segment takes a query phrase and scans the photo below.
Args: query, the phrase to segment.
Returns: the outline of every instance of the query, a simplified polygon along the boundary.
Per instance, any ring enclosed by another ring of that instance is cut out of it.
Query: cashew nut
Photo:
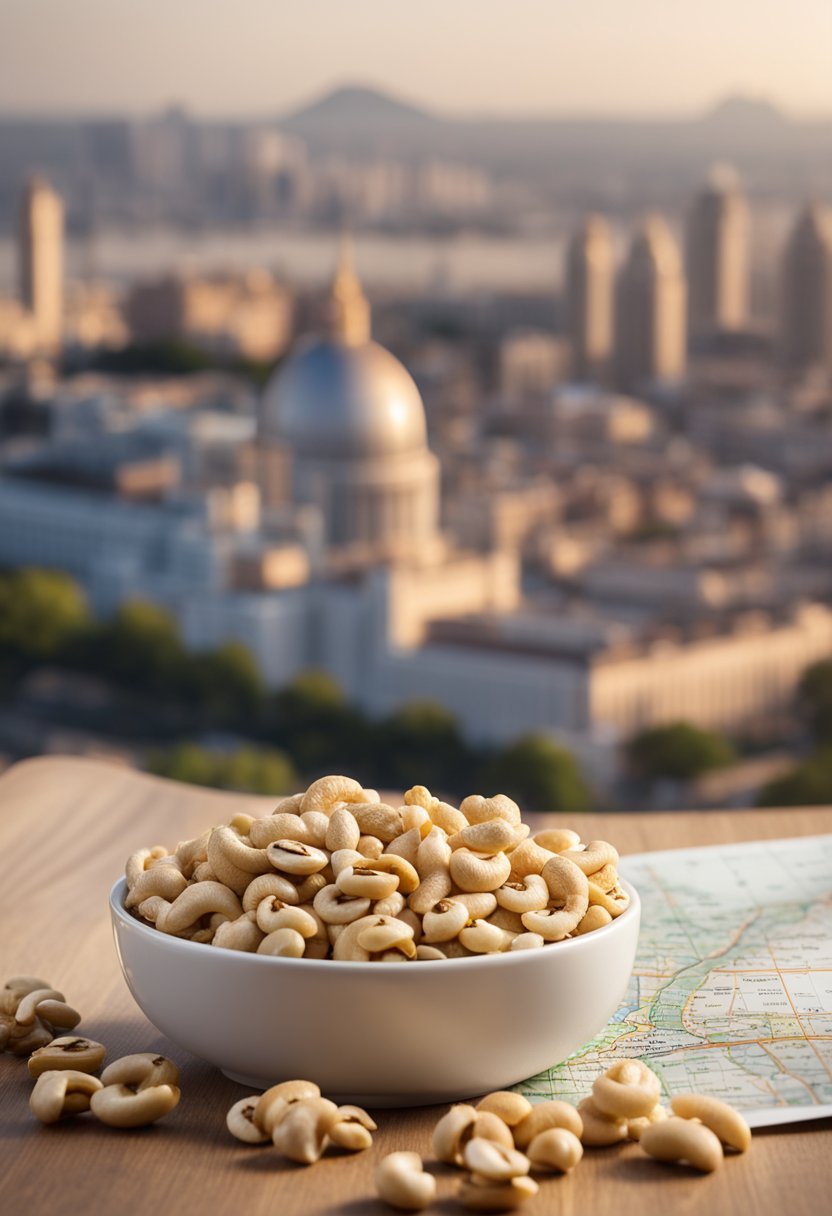
[[[272,896],[267,896],[258,906],[256,912],[257,926],[266,934],[271,934],[280,929],[285,928],[293,929],[304,938],[315,936],[318,931],[318,924],[314,917],[300,907],[286,904]]]
[[[548,829],[534,834],[533,841],[541,847],[554,853],[560,853],[577,848],[580,844],[580,837],[578,833],[569,829]]]
[[[330,1141],[338,1147],[352,1152],[363,1151],[372,1145],[372,1132],[377,1130],[377,1125],[364,1109],[356,1106],[346,1105],[338,1107],[337,1113],[338,1121],[333,1124],[328,1133]]]
[[[294,929],[287,927],[282,927],[264,937],[257,947],[256,954],[278,957],[300,958],[304,956],[305,950],[305,938]]]
[[[630,898],[620,886],[613,887],[608,893],[604,891],[589,878],[588,883],[588,897],[590,905],[599,905],[603,908],[614,918],[622,914],[629,905]]]
[[[162,932],[173,934],[188,929],[204,916],[219,912],[230,920],[236,919],[243,914],[243,908],[236,894],[221,882],[206,881],[193,884],[180,894],[167,910],[157,918],[156,925]]]
[[[471,795],[465,798],[460,806],[460,810],[465,816],[470,824],[480,823],[497,818],[504,819],[511,824],[519,825],[521,821],[521,816],[519,808],[515,802],[506,796],[498,794],[490,798],[479,795]]]
[[[102,1122],[112,1127],[127,1128],[143,1126],[156,1121],[175,1108],[179,1101],[181,1091],[176,1087],[164,1083],[136,1091],[132,1086],[124,1084],[107,1085],[93,1093],[90,1103],[91,1112]]]
[[[592,1089],[592,1095],[595,1105],[604,1116],[614,1119],[629,1119],[649,1115],[659,1101],[661,1094],[661,1084],[658,1077],[641,1061],[634,1058],[615,1062],[600,1076],[595,1079]]]
[[[223,825],[214,829],[208,844],[208,858],[218,873],[215,861],[216,852],[220,852],[227,862],[238,869],[256,876],[270,872],[272,868],[270,860],[265,848],[258,848],[246,843],[230,825]]]
[[[366,859],[360,869],[357,862],[354,866],[347,866],[339,872],[335,884],[340,891],[347,895],[355,896],[373,901],[384,899],[398,889],[399,880],[396,874],[388,870],[377,870],[373,868],[377,862]]]
[[[480,1100],[476,1107],[477,1111],[488,1111],[498,1116],[508,1126],[513,1128],[522,1122],[534,1109],[531,1103],[522,1095],[513,1091],[493,1091]]]
[[[588,876],[594,873],[609,863],[617,867],[620,855],[611,843],[604,841],[590,841],[583,850],[577,848],[564,851],[560,855],[566,857],[573,862]]]
[[[528,1155],[533,1171],[566,1173],[575,1167],[583,1156],[583,1147],[579,1138],[567,1128],[551,1128],[538,1134],[532,1141],[528,1148]]]
[[[274,841],[267,846],[266,853],[271,864],[277,870],[291,875],[305,877],[323,870],[329,863],[329,857],[325,852],[310,845],[288,839]]]
[[[242,898],[242,907],[245,912],[256,911],[261,901],[269,896],[273,896],[286,904],[295,905],[299,903],[298,888],[287,877],[274,873],[269,873],[254,878],[246,888]]]
[[[751,1141],[751,1130],[742,1116],[735,1108],[713,1097],[699,1094],[677,1094],[671,1100],[671,1107],[675,1115],[688,1119],[698,1119],[716,1135],[723,1144],[740,1152],[747,1151]]]
[[[188,880],[181,871],[171,866],[156,866],[142,872],[129,890],[123,905],[128,909],[136,907],[146,899],[157,896],[171,902],[188,886]]]
[[[255,1095],[248,1097],[242,1098],[229,1109],[226,1116],[226,1122],[229,1132],[237,1139],[245,1143],[257,1145],[265,1144],[270,1142],[270,1136],[257,1126],[254,1119],[254,1113],[258,1103],[259,1097]]]
[[[302,843],[314,845],[310,828],[300,815],[292,812],[276,812],[272,815],[257,820],[252,824],[249,837],[254,846],[261,849],[267,848],[269,844],[281,839],[289,839]]]
[[[431,1204],[436,1197],[436,1180],[432,1175],[424,1171],[421,1157],[415,1152],[398,1151],[385,1156],[376,1168],[374,1178],[377,1193],[383,1201],[398,1209],[408,1211],[419,1211]]]
[[[313,782],[303,795],[300,804],[300,812],[313,811],[330,812],[337,802],[365,802],[365,792],[359,782],[349,777],[337,775],[329,775],[321,778]]]
[[[530,1161],[526,1156],[514,1148],[510,1148],[479,1136],[474,1136],[463,1146],[463,1162],[468,1169],[480,1177],[493,1181],[506,1181],[529,1173]]]
[[[404,922],[393,917],[373,915],[365,918],[366,924],[357,934],[358,945],[371,954],[384,952],[396,948],[411,957],[415,954],[415,946],[413,942],[414,930]]]
[[[48,1044],[34,1051],[28,1061],[28,1072],[36,1078],[46,1071],[71,1070],[91,1074],[97,1072],[103,1063],[106,1053],[106,1048],[95,1041],[78,1036],[62,1036],[54,1039]]]
[[[495,891],[496,900],[499,906],[519,914],[546,908],[550,898],[548,886],[542,875],[528,874],[521,879],[508,881]]]
[[[328,819],[324,842],[327,849],[331,852],[346,848],[356,849],[361,836],[361,831],[355,818],[346,807],[337,807]]]
[[[217,928],[212,940],[212,946],[247,952],[256,952],[265,935],[257,924],[256,913],[252,910],[233,920],[226,921]]]
[[[531,874],[541,874],[546,863],[556,854],[536,843],[534,839],[528,838],[511,851],[510,855],[511,869],[510,878],[515,881],[520,880]]]
[[[578,936],[598,929],[611,922],[613,918],[604,908],[596,904],[590,904],[587,911],[572,932],[573,936]]]
[[[51,1124],[68,1115],[80,1113],[90,1109],[91,1097],[102,1088],[102,1082],[97,1078],[81,1071],[66,1069],[44,1071],[39,1075],[29,1100],[30,1109],[42,1123]]]
[[[540,1186],[528,1175],[513,1178],[505,1182],[494,1182],[482,1179],[476,1175],[466,1175],[462,1180],[457,1197],[464,1208],[476,1211],[506,1211],[518,1207],[529,1198],[537,1194]]]
[[[583,1131],[582,1117],[570,1103],[558,1100],[549,1100],[533,1106],[531,1110],[513,1129],[515,1146],[522,1150],[528,1148],[532,1141],[543,1132],[555,1128],[565,1128],[580,1139]]]
[[[450,838],[448,842],[451,849],[468,848],[478,853],[495,854],[506,850],[518,843],[516,828],[504,819],[492,819],[467,826]]]
[[[447,1164],[460,1165],[462,1161],[462,1150],[467,1140],[471,1138],[473,1125],[477,1117],[477,1111],[473,1106],[466,1104],[455,1104],[435,1125],[432,1139],[433,1151],[438,1160]]]
[[[273,1129],[285,1114],[289,1107],[295,1103],[321,1096],[319,1087],[313,1082],[305,1080],[291,1080],[276,1084],[265,1091],[257,1100],[253,1116],[255,1124],[259,1129],[271,1137]]]
[[[545,940],[540,934],[529,932],[524,932],[519,934],[513,939],[510,947],[510,951],[517,951],[527,949],[534,949],[539,948],[545,945]]]
[[[608,1117],[599,1110],[592,1097],[586,1097],[579,1102],[577,1110],[582,1122],[583,1128],[580,1138],[583,1144],[589,1146],[606,1146],[626,1139],[628,1135],[627,1119]]]
[[[646,1153],[661,1161],[686,1163],[703,1172],[713,1172],[723,1161],[723,1150],[719,1139],[715,1133],[703,1123],[675,1116],[653,1124],[643,1130],[639,1143]]]
[[[559,941],[574,929],[588,910],[588,881],[582,871],[563,855],[553,855],[544,866],[542,875],[547,885],[553,906],[537,911],[522,914],[522,923],[529,931],[538,933],[548,941]]]
[[[451,901],[461,904],[466,908],[469,920],[486,919],[495,911],[497,905],[496,895],[492,892],[458,892],[450,897]]]
[[[478,853],[463,847],[454,851],[450,859],[450,873],[453,881],[463,892],[492,892],[503,885],[509,877],[511,869],[511,863],[505,853],[489,854]]]
[[[329,1132],[335,1123],[339,1121],[337,1105],[327,1099],[320,1097],[302,1099],[289,1105],[279,1122],[273,1125],[272,1138],[274,1146],[290,1159],[303,1164],[312,1164],[320,1158],[325,1147]]]
[[[647,1116],[641,1116],[628,1120],[628,1138],[633,1141],[638,1141],[646,1128],[652,1124],[664,1120],[668,1118],[668,1111],[658,1103]]]
[[[457,938],[460,932],[469,921],[468,909],[461,903],[454,900],[441,899],[423,917],[423,928],[424,940],[429,943],[444,942]]]
[[[408,861],[411,865],[416,866],[418,850],[422,841],[422,837],[419,829],[414,827],[402,833],[389,843],[386,849],[387,855],[397,855]]]
[[[475,920],[460,931],[459,936],[460,943],[467,949],[475,953],[484,953],[501,952],[509,949],[511,944],[512,936],[504,930],[486,920]]]
[[[350,808],[355,818],[362,834],[376,837],[385,844],[389,843],[405,831],[402,813],[397,809],[384,803],[358,803]]]
[[[314,909],[325,923],[331,925],[345,925],[367,915],[370,910],[371,902],[368,898],[363,898],[347,895],[334,884],[328,884],[315,895],[313,902]]]

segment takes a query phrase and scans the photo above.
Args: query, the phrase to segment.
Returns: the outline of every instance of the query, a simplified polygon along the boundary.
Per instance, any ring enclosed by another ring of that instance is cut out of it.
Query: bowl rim
[[[323,969],[324,973],[356,974],[360,972],[400,974],[401,967],[413,971],[412,960],[384,964],[381,968],[378,963],[328,959],[287,958],[220,948],[225,959],[253,960],[255,966],[268,966],[295,969],[299,967],[306,972]],[[188,952],[196,951],[199,958],[207,944],[196,942],[162,933],[133,915],[124,906],[127,879],[122,875],[113,885],[108,896],[112,918],[138,931],[161,947]],[[608,937],[620,931],[619,926],[623,923],[628,924],[640,914],[641,902],[636,888],[619,876],[619,882],[630,897],[630,903],[623,913],[608,924],[583,935],[553,943],[555,958],[565,952],[588,949],[587,943],[601,935]],[[419,960],[418,970],[442,968],[447,972],[449,965],[511,966],[541,955],[550,957],[550,949],[537,949],[488,953],[468,957],[439,960]]]

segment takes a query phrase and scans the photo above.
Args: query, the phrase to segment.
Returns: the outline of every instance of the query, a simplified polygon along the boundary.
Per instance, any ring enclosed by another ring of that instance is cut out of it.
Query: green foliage
[[[0,576],[0,651],[30,660],[49,660],[55,658],[89,626],[90,618],[85,597],[73,579],[65,574],[49,570],[29,568]]]
[[[192,661],[183,647],[175,618],[167,611],[149,602],[135,600],[124,603],[112,619],[99,627],[91,645],[91,660],[100,674],[116,683],[133,691],[179,699],[188,688],[188,668]]]
[[[708,771],[726,766],[735,759],[735,751],[729,741],[719,734],[684,722],[680,722],[646,730],[632,739],[627,748],[627,758],[636,775],[647,779],[668,778],[680,780],[692,779]]]
[[[575,759],[570,752],[558,745],[545,735],[529,734],[500,751],[484,768],[479,787],[490,793],[504,793],[515,799],[523,811],[565,811],[576,812],[589,810],[591,805],[590,793]]]
[[[188,657],[185,681],[189,699],[209,722],[231,727],[254,723],[259,716],[266,694],[265,686],[256,663],[250,651],[240,642],[227,642],[216,649]]]
[[[300,674],[289,684],[272,697],[266,710],[264,733],[287,751],[304,774],[317,776],[331,771],[345,771],[369,781],[372,771],[372,744],[371,727],[361,712],[348,705],[338,684],[324,671],[310,670]]]
[[[417,701],[402,707],[377,727],[377,743],[374,751],[377,767],[376,783],[405,789],[415,784],[423,784],[436,791],[457,791],[471,767],[471,754],[463,740],[454,716],[442,705],[428,701]]]
[[[158,775],[198,785],[266,795],[278,795],[291,792],[298,784],[297,775],[289,758],[282,752],[271,749],[245,747],[229,754],[214,753],[191,743],[182,743],[170,749],[153,753],[148,759],[148,770]]]
[[[764,807],[802,805],[832,805],[832,747],[826,747],[817,752],[807,760],[782,777],[765,786],[760,793],[757,805]]]
[[[815,741],[819,744],[832,744],[832,660],[824,660],[811,665],[804,673],[798,688],[797,700],[799,712],[806,723]]]
[[[174,337],[141,343],[134,343],[118,349],[100,351],[95,358],[94,365],[98,370],[117,375],[140,375],[150,373],[170,375],[187,375],[214,367],[214,361],[199,349]]]

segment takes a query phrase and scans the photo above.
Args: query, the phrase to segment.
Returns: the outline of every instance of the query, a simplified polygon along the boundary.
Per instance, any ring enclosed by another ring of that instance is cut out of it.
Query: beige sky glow
[[[5,113],[62,109],[67,112],[142,111],[176,100],[205,114],[228,115],[280,112],[345,81],[374,84],[438,109],[462,112],[691,112],[731,92],[765,96],[793,112],[832,113],[832,2],[826,0],[558,0],[273,0],[1,0],[0,5],[0,107]]]

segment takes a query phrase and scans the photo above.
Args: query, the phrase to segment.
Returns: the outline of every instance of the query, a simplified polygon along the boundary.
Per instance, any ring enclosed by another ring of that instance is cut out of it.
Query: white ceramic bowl
[[[634,888],[622,881],[631,901],[628,909],[605,928],[541,949],[434,962],[375,964],[280,958],[219,949],[166,935],[138,921],[124,909],[125,879],[114,885],[109,899],[118,956],[130,990],[148,1019],[177,1045],[218,1066],[229,1078],[257,1089],[295,1076],[315,1080],[327,1096],[374,1106],[402,1106],[452,1101],[511,1085],[565,1059],[603,1027],[624,995],[634,962],[640,921],[640,901]]]

